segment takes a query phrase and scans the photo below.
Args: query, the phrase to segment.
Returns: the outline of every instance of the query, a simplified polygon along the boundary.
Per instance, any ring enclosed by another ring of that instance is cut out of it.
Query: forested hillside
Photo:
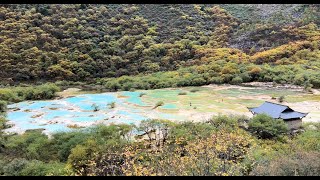
[[[197,70],[203,80],[201,84],[225,82],[241,82],[258,80],[294,83],[301,84],[308,81],[314,86],[319,87],[320,82],[314,78],[319,75],[320,62],[319,51],[320,29],[320,6],[312,4],[306,5],[266,5],[254,4],[250,5],[214,4],[207,5],[179,4],[162,5],[158,4],[138,5],[106,4],[102,5],[80,4],[57,5],[53,4],[37,5],[0,5],[0,75],[3,85],[11,79],[15,82],[34,81],[54,81],[58,80],[85,81],[95,78],[112,78],[127,75],[149,74],[161,71],[183,71],[187,67]],[[281,77],[276,72],[286,69],[284,73],[291,70],[295,73],[285,74]],[[204,71],[209,74],[203,75]]]

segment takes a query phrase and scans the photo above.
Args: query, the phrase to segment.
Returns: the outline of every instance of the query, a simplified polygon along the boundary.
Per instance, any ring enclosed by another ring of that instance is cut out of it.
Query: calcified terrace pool
[[[122,92],[118,93],[86,94],[80,95],[63,99],[40,101],[27,101],[14,104],[8,106],[9,109],[8,116],[9,123],[14,126],[6,130],[8,132],[13,132],[22,133],[27,130],[36,129],[43,129],[45,134],[49,134],[62,131],[65,132],[77,128],[81,128],[99,124],[112,124],[110,123],[118,124],[122,123],[129,124],[137,124],[143,120],[152,118],[179,119],[176,115],[160,112],[156,109],[153,109],[154,104],[143,102],[139,92]],[[167,103],[162,109],[171,108],[176,106]],[[115,108],[111,108],[108,104],[115,101]],[[98,111],[94,111],[93,103],[100,109]]]
[[[286,94],[286,104],[299,112],[309,112],[308,116],[302,121],[320,121],[320,95],[307,94],[299,91],[288,89],[282,89],[250,87],[246,87],[225,85],[219,86],[197,87],[174,88],[147,90],[142,90],[131,92],[127,91],[110,93],[92,94],[82,94],[62,99],[39,101],[28,101],[9,105],[8,120],[14,127],[5,130],[8,132],[22,133],[31,129],[42,129],[44,133],[49,134],[61,131],[64,132],[100,124],[108,125],[112,123],[117,124],[134,124],[138,125],[142,120],[151,119],[165,119],[175,121],[175,122],[188,120],[195,121],[202,121],[210,119],[213,115],[224,114],[228,115],[235,114],[240,115],[253,116],[246,107],[256,107],[260,105],[265,101],[271,101],[278,102],[271,97],[279,97]],[[165,104],[154,109],[155,104],[161,101]],[[111,108],[108,104],[115,101],[115,108]],[[98,111],[94,111],[93,103],[100,109]]]

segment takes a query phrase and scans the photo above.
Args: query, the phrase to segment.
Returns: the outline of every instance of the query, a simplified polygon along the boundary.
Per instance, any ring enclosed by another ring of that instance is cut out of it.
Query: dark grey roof
[[[266,102],[261,105],[261,106],[254,108],[249,108],[249,110],[253,112],[255,114],[260,114],[264,113],[267,114],[273,118],[278,119],[276,118],[287,119],[301,118],[305,117],[308,114],[306,113],[302,113],[293,111],[292,109],[285,105],[278,104],[270,102]]]
[[[293,112],[287,112],[289,113],[283,112],[285,113],[281,113],[280,116],[281,119],[288,119],[301,118],[305,117],[307,114],[308,113]]]
[[[265,113],[274,118],[279,118],[281,113],[285,110],[288,109],[288,106],[277,104],[269,102],[266,102],[261,105],[261,106],[254,108],[249,109],[253,112],[259,114]]]

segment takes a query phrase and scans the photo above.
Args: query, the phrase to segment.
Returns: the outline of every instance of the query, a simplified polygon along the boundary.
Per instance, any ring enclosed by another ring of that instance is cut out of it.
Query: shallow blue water
[[[177,109],[177,106],[173,104],[166,104],[162,106],[159,108],[166,109]]]
[[[8,120],[16,125],[12,128],[16,131],[23,131],[31,129],[44,129],[47,134],[63,131],[64,132],[73,130],[72,128],[68,128],[67,125],[81,123],[85,122],[96,123],[100,122],[113,123],[137,124],[143,120],[148,119],[148,114],[153,113],[151,109],[142,109],[132,105],[146,106],[146,105],[139,96],[140,92],[129,92],[127,91],[120,94],[129,98],[117,98],[117,94],[112,93],[94,94],[84,94],[77,96],[63,99],[46,101],[28,101],[9,105]],[[170,114],[163,114],[159,114],[159,118],[173,119],[175,117]],[[161,108],[170,109],[176,108],[176,106],[171,104],[166,104]],[[108,104],[115,101],[116,105],[115,109],[110,109]],[[93,110],[92,104],[96,104],[100,110],[95,112]]]
[[[81,96],[66,98],[65,101],[73,104],[76,104],[87,99],[84,95],[81,95]]]
[[[139,95],[142,93],[140,92],[134,92],[126,91],[121,94],[124,96],[128,96],[129,98],[128,97],[127,102],[141,106],[149,106],[145,103],[144,103]]]
[[[7,118],[12,121],[16,121],[20,120],[24,118],[31,117],[32,115],[31,113],[25,112],[23,112],[18,111],[14,112],[8,113]]]
[[[109,109],[108,104],[112,102],[119,103],[119,100],[114,95],[108,94],[85,94],[87,95],[82,95],[65,99],[65,101],[74,105],[82,109],[83,110],[89,111],[93,111],[94,109],[93,105],[99,106],[97,107],[100,109]]]
[[[101,115],[99,116],[92,116],[94,117],[90,116],[84,116],[76,117],[72,118],[73,121],[78,122],[82,122],[95,121],[102,120],[106,118],[106,116]]]
[[[48,106],[53,104],[53,102],[45,101],[39,101],[23,108],[33,110],[47,107]]]
[[[134,113],[130,113],[126,111],[119,111],[118,113],[121,115],[123,115],[127,117],[127,118],[132,120],[135,121],[140,121],[146,119],[147,119],[147,118],[141,115]]]
[[[73,112],[66,110],[52,110],[48,112],[43,116],[43,119],[51,120],[52,119],[62,117],[70,117],[70,118],[77,113],[79,112]]]
[[[130,114],[126,111],[118,111],[119,114],[125,115],[129,115]]]

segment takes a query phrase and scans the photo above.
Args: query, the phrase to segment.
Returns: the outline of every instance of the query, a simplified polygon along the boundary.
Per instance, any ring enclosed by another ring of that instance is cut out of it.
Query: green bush
[[[295,137],[294,142],[296,144],[303,149],[309,151],[320,151],[320,134],[319,127],[315,127],[318,129],[310,130],[307,129],[306,132],[304,132]],[[318,124],[320,124],[319,122]]]
[[[4,174],[4,168],[7,163],[6,161],[0,158],[0,176],[3,176]]]
[[[61,90],[60,89],[57,85],[51,83],[47,83],[42,85],[30,87],[15,87],[0,89],[0,100],[2,100],[10,102],[18,102],[26,100],[34,100],[51,99],[55,97],[55,93]]]
[[[39,131],[31,131],[25,133],[21,135],[16,135],[8,137],[8,139],[6,143],[6,150],[7,154],[10,154],[28,159],[28,160],[33,159],[41,160],[42,161],[46,161],[50,159],[55,156],[54,153],[55,150],[47,136],[41,133],[43,132]]]
[[[20,176],[22,175],[21,172],[25,167],[28,163],[28,160],[27,160],[23,158],[16,158],[14,159],[8,163],[2,168],[4,175],[5,176]]]
[[[236,129],[234,128],[238,127],[238,122],[236,118],[234,117],[223,115],[219,115],[217,116],[213,116],[209,121],[213,126],[220,129],[221,128],[227,128]]]
[[[100,109],[100,107],[96,104],[94,104],[96,103],[92,104],[91,108],[92,107],[94,112],[101,110]]]
[[[71,152],[72,151],[70,150],[77,146],[75,145],[82,144],[89,138],[88,133],[73,131],[75,132],[71,132],[67,133],[68,132],[58,133],[54,134],[53,137],[52,143],[57,152],[57,159],[62,162],[68,161],[67,160],[69,155],[70,155]]]
[[[187,92],[179,92],[178,95],[187,95]]]
[[[7,120],[3,117],[1,117],[2,115],[0,114],[0,156],[1,158],[1,154],[4,150],[5,145],[6,141],[6,137],[7,138],[4,132],[2,131],[7,128],[7,123],[6,125]]]
[[[194,88],[189,91],[193,93],[200,91],[200,89],[196,88]]]
[[[155,104],[154,109],[160,106],[163,106],[164,104],[164,102],[160,101],[159,101]]]
[[[65,165],[63,163],[59,163],[53,162],[47,163],[41,162],[43,161],[33,160],[29,161],[25,159],[15,158],[10,162],[6,164],[1,168],[3,172],[2,171],[3,175],[8,176],[49,176],[47,175],[59,176],[66,175],[67,173],[65,169]]]
[[[3,113],[7,111],[7,102],[5,101],[1,101],[0,99],[0,113]]]
[[[277,137],[281,136],[280,135],[288,132],[288,127],[286,123],[283,120],[279,119],[274,119],[266,114],[259,114],[255,116],[249,121],[248,127],[249,125],[249,131],[258,137],[264,139],[269,139]]]
[[[320,174],[320,153],[318,152],[296,152],[293,154],[278,154],[275,158],[271,159],[272,160],[268,159],[266,161],[260,162],[257,164],[251,173],[251,175],[260,176],[319,176]]]
[[[278,100],[280,103],[284,102],[285,96],[281,95],[283,96],[280,96]]]
[[[115,102],[110,102],[112,103],[108,103],[108,104],[110,108],[111,109],[115,108],[116,104]]]
[[[231,80],[231,84],[241,84],[243,82],[242,78],[237,76],[238,77],[236,77]]]
[[[5,89],[0,89],[0,100],[11,102],[19,102],[24,100],[23,94],[21,95],[17,95],[19,94],[15,92],[15,88],[3,88]]]
[[[41,161],[33,160],[29,162],[25,165],[25,166],[21,171],[21,176],[48,176],[46,175],[55,176],[59,176],[67,174],[65,169],[64,164],[56,163],[45,163]]]
[[[216,129],[215,127],[208,123],[198,122],[200,123],[186,122],[182,122],[177,124],[170,130],[169,139],[171,143],[175,142],[176,141],[174,140],[181,139],[183,140],[182,144],[184,145],[188,144],[188,142],[195,140],[204,138],[208,138]]]
[[[224,83],[223,79],[220,77],[212,77],[210,80],[210,82],[216,84],[220,84]]]

